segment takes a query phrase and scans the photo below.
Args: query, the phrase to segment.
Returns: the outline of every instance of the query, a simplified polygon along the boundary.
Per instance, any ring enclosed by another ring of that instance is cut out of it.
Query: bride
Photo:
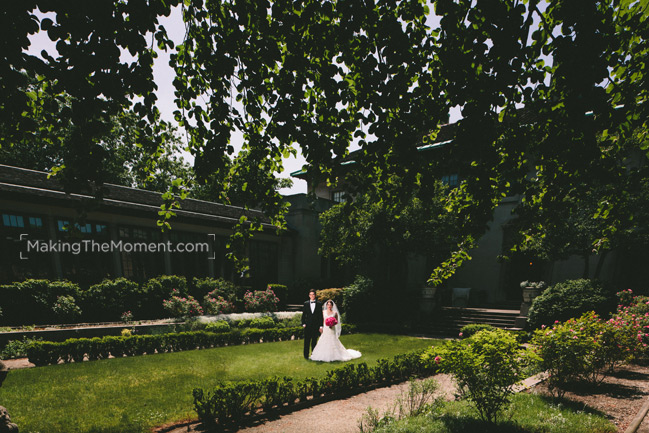
[[[322,361],[326,362],[339,361],[346,361],[361,357],[361,352],[354,350],[345,348],[339,340],[341,329],[341,319],[337,308],[335,304],[332,300],[328,300],[323,309],[323,321],[325,326],[316,346],[313,350],[310,359],[314,361]]]

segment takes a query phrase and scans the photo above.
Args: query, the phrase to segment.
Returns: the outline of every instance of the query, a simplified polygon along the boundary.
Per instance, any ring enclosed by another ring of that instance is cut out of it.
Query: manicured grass
[[[378,429],[373,433],[465,433],[470,432],[493,433],[615,433],[617,429],[603,414],[593,411],[584,410],[583,406],[576,407],[565,403],[553,403],[551,399],[532,394],[522,393],[514,396],[511,406],[504,415],[502,421],[494,425],[481,421],[473,407],[466,401],[451,402],[445,405],[440,412],[433,415],[425,415],[404,419]]]
[[[258,379],[274,375],[302,378],[322,375],[343,363],[324,363],[305,361],[302,356],[303,341],[292,341],[238,346],[163,354],[75,363],[11,371],[0,390],[0,404],[6,407],[22,433],[34,432],[45,433],[74,433],[143,432],[154,426],[195,417],[191,391],[197,387],[208,389],[221,380]],[[410,337],[379,334],[356,334],[340,337],[346,347],[360,350],[364,356],[351,362],[372,365],[379,359],[438,344],[438,340],[427,340]]]

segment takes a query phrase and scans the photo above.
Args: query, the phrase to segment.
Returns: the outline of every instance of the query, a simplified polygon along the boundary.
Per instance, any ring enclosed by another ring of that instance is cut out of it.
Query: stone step
[[[461,329],[465,326],[471,324],[485,324],[504,329],[514,329],[515,321],[519,314],[519,310],[513,310],[476,308],[441,307],[441,309],[428,328],[432,335],[447,336],[457,337]]]

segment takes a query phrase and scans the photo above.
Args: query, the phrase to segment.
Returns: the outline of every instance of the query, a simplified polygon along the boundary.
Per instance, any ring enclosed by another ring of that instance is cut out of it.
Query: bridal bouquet
[[[325,319],[325,325],[327,326],[332,327],[338,324],[338,322],[336,318],[334,317],[329,317]]]

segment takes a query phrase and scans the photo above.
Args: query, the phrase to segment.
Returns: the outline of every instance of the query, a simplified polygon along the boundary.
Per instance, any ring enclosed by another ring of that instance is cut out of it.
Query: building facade
[[[66,279],[83,284],[92,284],[106,278],[125,277],[135,281],[143,281],[154,276],[164,274],[191,277],[221,277],[231,280],[238,280],[254,288],[261,288],[270,283],[288,283],[292,280],[294,232],[290,230],[278,235],[266,217],[257,211],[192,199],[183,200],[171,223],[171,230],[161,231],[157,223],[162,198],[160,193],[114,185],[106,184],[102,200],[95,199],[92,194],[66,193],[58,181],[42,172],[0,165],[0,284],[32,278]],[[225,256],[226,245],[233,227],[242,215],[261,218],[267,230],[254,236],[247,249],[251,272],[242,280]]]

